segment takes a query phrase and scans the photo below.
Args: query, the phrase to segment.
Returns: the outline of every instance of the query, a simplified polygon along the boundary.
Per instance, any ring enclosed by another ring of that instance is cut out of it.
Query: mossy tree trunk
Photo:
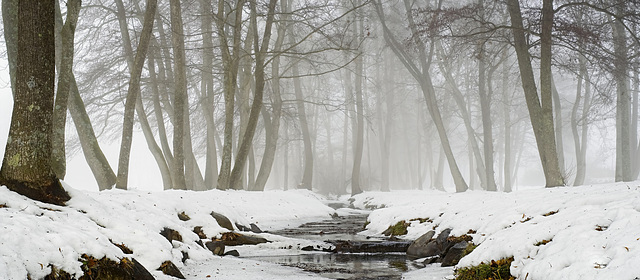
[[[54,173],[51,166],[52,146],[51,141],[53,124],[52,120],[54,99],[55,57],[54,23],[55,19],[55,0],[45,1],[18,1],[18,29],[17,46],[20,51],[17,55],[16,80],[15,84],[14,105],[8,140],[0,174],[0,184],[5,185],[11,190],[36,200],[44,202],[62,205],[70,198]]]

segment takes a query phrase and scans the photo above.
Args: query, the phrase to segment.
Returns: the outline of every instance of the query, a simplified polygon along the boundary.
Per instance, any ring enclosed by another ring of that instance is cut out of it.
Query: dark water
[[[397,252],[340,253],[309,252],[309,254],[297,255],[250,257],[254,259],[300,268],[306,271],[317,273],[324,277],[335,279],[356,279],[360,280],[369,279],[401,279],[402,273],[424,267],[425,266],[408,260],[405,253]],[[347,240],[359,244],[364,243],[376,245],[384,240],[372,238],[356,234],[364,229],[367,214],[355,214],[336,217],[322,221],[305,224],[297,228],[282,230],[270,233],[294,238],[327,241],[335,244],[335,240]]]

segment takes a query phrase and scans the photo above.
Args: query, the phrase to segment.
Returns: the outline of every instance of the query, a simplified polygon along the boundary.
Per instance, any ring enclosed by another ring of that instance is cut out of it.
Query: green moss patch
[[[515,280],[515,277],[510,274],[510,266],[514,259],[513,257],[508,257],[510,258],[501,259],[497,261],[492,260],[490,263],[482,263],[476,266],[457,269],[455,273],[456,280],[480,280],[484,279],[501,280]]]
[[[389,226],[389,228],[382,232],[386,236],[394,236],[405,235],[408,233],[407,229],[410,224],[404,220],[397,222],[395,225]]]

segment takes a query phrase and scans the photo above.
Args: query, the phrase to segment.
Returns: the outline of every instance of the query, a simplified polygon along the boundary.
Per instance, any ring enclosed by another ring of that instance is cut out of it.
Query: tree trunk
[[[221,45],[221,50],[224,73],[224,80],[223,84],[225,108],[224,139],[221,164],[217,187],[224,190],[230,188],[231,163],[232,159],[234,115],[235,102],[234,97],[237,86],[237,79],[239,63],[242,21],[242,16],[244,0],[238,0],[234,9],[229,16],[225,12],[225,1],[218,1],[218,8],[217,15],[215,20]],[[228,37],[225,30],[227,23],[226,19],[230,17],[234,20],[232,24],[233,28],[232,49],[229,48]]]
[[[411,74],[419,83],[425,99],[429,113],[436,126],[437,130],[456,188],[456,192],[462,192],[467,190],[468,186],[460,171],[456,161],[445,129],[435,93],[435,89],[430,74],[430,65],[435,43],[432,39],[430,49],[420,40],[415,40],[419,47],[419,58],[420,68],[413,61],[408,59],[408,55],[400,45],[400,44],[386,25],[380,1],[376,3],[376,11],[382,23],[384,36],[387,42],[396,55]],[[418,34],[417,27],[414,21],[409,1],[405,0],[405,8],[410,27],[413,34]],[[425,54],[427,49],[430,51],[429,55]]]
[[[20,51],[17,55],[16,74],[14,97],[14,105],[10,127],[9,135],[0,172],[0,185],[5,185],[11,190],[36,200],[59,205],[64,205],[70,198],[53,171],[51,164],[52,156],[52,145],[51,140],[53,127],[52,118],[54,106],[55,52],[54,24],[55,20],[55,1],[19,1],[18,6],[18,28],[17,46]]]
[[[551,77],[551,82],[553,103],[553,107],[555,118],[555,132],[556,146],[558,158],[558,164],[561,172],[565,177],[566,173],[566,168],[564,156],[563,128],[562,109],[560,98],[553,77]]]
[[[280,122],[282,111],[282,100],[280,88],[280,57],[279,53],[281,50],[287,30],[286,22],[288,18],[288,10],[289,12],[288,0],[280,1],[281,9],[283,12],[282,18],[283,22],[278,23],[277,34],[276,40],[272,51],[276,54],[273,58],[271,64],[271,78],[272,100],[272,108],[273,112],[270,118],[268,113],[264,107],[265,133],[266,136],[264,152],[256,180],[255,184],[252,189],[256,191],[263,191],[267,181],[271,173],[275,158],[279,134]]]
[[[630,124],[631,121],[630,106],[630,96],[627,76],[628,74],[628,66],[626,34],[623,24],[620,19],[615,19],[613,24],[614,66],[614,71],[613,75],[615,80],[617,97],[616,102],[616,153],[615,182],[622,181],[632,181],[631,166]],[[615,13],[620,16],[624,14],[626,5],[625,1],[620,0],[616,2]]]
[[[259,46],[256,3],[251,1],[251,20],[254,30],[253,34],[254,36],[255,68],[255,88],[254,97],[245,133],[242,137],[241,145],[239,145],[238,152],[230,178],[231,187],[234,189],[242,189],[241,180],[242,173],[252,146],[254,136],[256,129],[259,116],[262,106],[265,82],[264,72],[265,64],[265,57],[268,49],[275,8],[277,0],[270,0],[269,5],[269,9],[262,41]]]
[[[65,132],[66,122],[67,118],[68,100],[71,83],[74,49],[74,39],[75,31],[81,4],[80,0],[71,0],[67,2],[67,16],[66,21],[60,32],[60,52],[58,85],[57,90],[53,115],[52,155],[52,167],[56,176],[60,179],[64,179],[66,172]]]
[[[214,53],[212,22],[212,0],[200,0],[201,23],[203,46],[202,54],[203,58],[201,89],[201,105],[206,125],[206,153],[205,176],[204,180],[206,189],[215,189],[217,184],[218,169],[216,145],[214,135],[216,129],[213,116],[214,114],[214,94],[213,89],[214,83],[212,70],[213,66]]]
[[[175,77],[174,108],[174,122],[173,141],[174,165],[172,168],[172,177],[174,189],[187,189],[185,178],[185,169],[184,136],[185,117],[189,109],[185,107],[187,96],[186,71],[185,67],[186,63],[185,59],[184,40],[184,31],[182,21],[181,9],[179,0],[170,0],[171,31],[172,33],[171,39],[174,52]]]
[[[5,44],[6,45],[10,79],[10,84],[12,91],[12,93],[15,97],[15,90],[16,86],[15,84],[16,74],[17,56],[18,48],[17,44],[18,40],[18,6],[19,0],[2,0],[2,15],[4,32]]]
[[[586,65],[586,57],[581,56],[579,60],[579,70],[576,94],[576,98],[572,108],[571,121],[572,132],[574,140],[574,145],[576,157],[576,173],[573,185],[576,186],[583,185],[585,180],[586,168],[585,152],[586,148],[586,138],[588,129],[587,116],[590,100],[590,82],[588,76]],[[583,101],[582,114],[578,118],[578,111],[582,97],[582,93],[583,83],[585,90],[585,96]],[[579,132],[579,125],[582,125],[582,136]]]
[[[538,95],[531,63],[531,54],[527,51],[529,47],[525,39],[525,32],[520,7],[519,0],[507,0],[511,22],[515,48],[525,97],[538,148],[547,187],[564,186],[564,180],[558,164],[558,158],[556,149],[551,97],[551,34],[553,22],[553,13],[552,0],[544,0],[542,12],[541,55],[540,81],[541,87],[541,99]]]
[[[143,68],[147,50],[151,36],[155,11],[157,4],[156,0],[148,0],[147,3],[143,28],[133,64],[131,70],[131,75],[125,103],[125,107],[123,129],[122,140],[120,150],[116,188],[123,189],[127,189],[129,161],[132,140],[133,134],[134,112],[136,105],[136,100],[140,94],[140,79]],[[126,26],[123,31],[128,34]]]

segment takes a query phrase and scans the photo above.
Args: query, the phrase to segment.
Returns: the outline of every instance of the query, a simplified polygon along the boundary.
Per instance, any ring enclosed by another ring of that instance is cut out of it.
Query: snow
[[[296,269],[232,257],[218,257],[195,243],[199,237],[191,230],[196,226],[202,226],[207,236],[217,236],[227,230],[220,227],[210,213],[214,211],[228,217],[232,222],[247,226],[253,222],[265,230],[271,230],[297,226],[305,222],[328,218],[334,211],[323,203],[315,194],[304,190],[255,192],[214,190],[205,192],[175,191],[152,192],[112,190],[100,192],[79,191],[68,186],[65,187],[72,197],[66,208],[33,201],[0,186],[0,248],[0,279],[26,279],[28,273],[33,279],[40,279],[51,272],[50,264],[77,276],[82,275],[79,259],[83,253],[98,258],[106,257],[115,260],[125,257],[133,257],[160,279],[169,279],[156,270],[162,262],[170,260],[194,279],[203,279],[208,275],[220,274],[220,277],[231,277],[234,273],[261,274],[256,279],[282,279],[281,275],[290,275],[292,279],[313,276]],[[299,240],[283,238],[272,238],[275,242],[257,248],[267,251],[291,245],[294,249],[288,254],[299,252],[298,248],[310,245]],[[183,242],[175,241],[171,244],[158,233],[165,227],[176,230],[182,235]],[[125,245],[133,251],[133,255],[126,255],[111,242]],[[192,219],[182,222],[176,215],[183,211]],[[188,252],[190,259],[182,263],[182,252]],[[248,250],[239,248],[241,254]]]
[[[430,218],[432,222],[411,221],[406,239],[415,239],[435,227],[436,233],[448,228],[452,228],[452,235],[458,236],[472,232],[473,242],[480,245],[470,254],[462,259],[457,267],[464,267],[512,256],[516,258],[511,267],[511,274],[520,279],[638,279],[640,275],[640,196],[639,182],[627,183],[605,184],[577,187],[541,188],[508,193],[498,193],[475,191],[455,194],[432,191],[401,191],[389,193],[368,192],[355,196],[353,203],[357,208],[386,206],[372,212],[368,218],[369,224],[363,234],[378,235],[388,227],[400,221],[418,218]],[[406,280],[434,275],[433,269],[422,269],[405,275]],[[552,240],[545,245],[536,244],[544,240]],[[436,274],[436,279],[444,279]]]

